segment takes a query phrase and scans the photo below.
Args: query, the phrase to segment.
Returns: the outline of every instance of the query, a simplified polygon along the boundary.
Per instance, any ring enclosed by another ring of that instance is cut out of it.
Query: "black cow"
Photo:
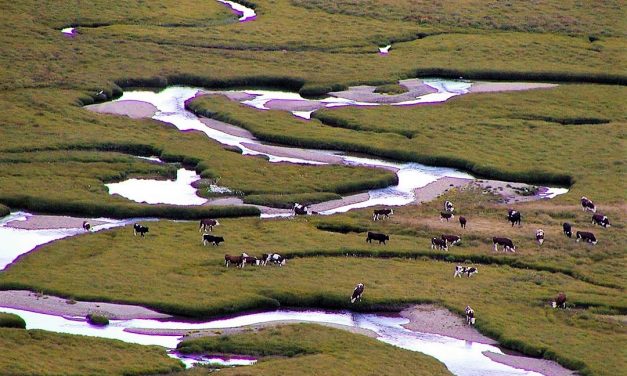
[[[225,266],[228,268],[231,264],[235,264],[237,267],[242,268],[245,266],[246,260],[246,256],[244,256],[244,254],[240,256],[233,256],[226,254],[224,258],[225,260]]]
[[[586,197],[582,195],[581,200],[581,204],[584,211],[590,211],[594,213],[596,213],[596,207],[594,203]]]
[[[469,277],[478,272],[477,268],[473,267],[469,267],[458,265],[455,268],[454,278],[458,276],[461,278],[464,274],[466,274],[468,278]]]
[[[361,301],[361,298],[364,291],[364,286],[362,283],[358,283],[353,292],[350,301],[351,299],[351,303],[353,303],[356,301]]]
[[[444,210],[447,212],[452,212],[454,211],[454,207],[452,203],[453,202],[451,202],[447,200],[444,204]]]
[[[608,217],[602,214],[593,214],[592,219],[592,224],[600,225],[601,226],[605,228],[609,227],[611,226]]]
[[[243,256],[245,260],[245,264],[254,265],[256,266],[261,265],[261,260],[256,257],[246,255],[247,256]],[[246,254],[242,254],[244,255]]]
[[[521,213],[515,210],[510,209],[509,211],[508,209],[508,219],[511,223],[513,228],[514,224],[519,224],[517,225],[521,226],[521,221],[522,217]]]
[[[467,221],[465,217],[461,216],[459,217],[459,221],[461,228],[465,228],[467,223]]]
[[[449,219],[450,219],[454,218],[454,214],[450,212],[441,212],[440,215],[440,221],[443,221],[445,218],[448,223]]]
[[[475,323],[474,310],[469,306],[467,306],[465,310],[466,316],[466,323],[469,325],[474,325]]]
[[[384,218],[382,219],[389,218],[392,214],[393,216],[393,209],[375,209],[373,212],[373,219],[374,221]]]
[[[372,232],[368,232],[366,241],[370,243],[372,243],[372,239],[378,241],[380,245],[381,243],[386,244],[386,241],[389,241],[389,236],[385,234]]]
[[[544,231],[541,229],[537,229],[536,232],[536,239],[540,246],[541,245],[542,245],[544,241]]]
[[[203,234],[202,237],[202,241],[204,246],[205,246],[209,243],[210,243],[215,246],[216,246],[220,245],[218,244],[225,241],[223,237],[219,236],[215,236],[208,234]]]
[[[572,226],[568,222],[564,222],[566,223],[563,223],[563,231],[566,236],[570,238],[572,237]]]
[[[583,240],[594,245],[598,244],[597,243],[597,240],[593,233],[589,232],[577,231],[576,234],[577,243],[581,240]]]
[[[207,228],[209,228],[209,231],[212,231],[213,227],[218,226],[221,224],[217,221],[218,220],[205,218],[200,220],[199,229],[199,231],[206,231]]]
[[[149,231],[149,228],[145,226],[143,226],[137,223],[136,222],[133,226],[134,230],[134,235],[136,235],[139,233],[141,237],[144,237],[146,233],[150,232]]]
[[[494,251],[498,251],[498,245],[504,246],[504,250],[506,253],[509,249],[510,250],[515,253],[516,248],[513,244],[512,240],[507,238],[499,237],[493,237]]]
[[[275,265],[284,266],[286,263],[286,258],[278,254],[274,253],[269,253],[271,254],[263,254],[262,257],[261,261],[261,265],[267,265],[267,263],[271,262],[275,264]]]
[[[87,231],[90,231],[91,227],[91,224],[89,222],[85,221],[84,221],[82,225],[82,228]]]
[[[560,292],[556,297],[555,301],[553,302],[552,303],[553,308],[561,308],[565,309],[566,307],[566,295],[562,292]]]
[[[304,205],[298,204],[300,203],[295,203],[293,207],[294,214],[297,215],[307,215],[308,213],[308,207]]]
[[[435,237],[433,237],[431,241],[431,248],[434,249],[441,249],[447,251],[448,251],[448,248],[446,240]]]
[[[444,240],[449,244],[453,245],[457,244],[461,242],[461,237],[456,235],[450,235],[444,234],[440,237]]]

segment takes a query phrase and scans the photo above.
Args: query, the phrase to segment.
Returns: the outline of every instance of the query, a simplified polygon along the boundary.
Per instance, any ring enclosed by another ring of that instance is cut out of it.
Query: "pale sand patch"
[[[470,93],[481,93],[494,92],[513,91],[517,91],[537,89],[548,89],[553,88],[559,86],[556,84],[542,83],[520,82],[474,82],[470,89]]]
[[[485,193],[491,193],[496,194],[502,197],[503,203],[508,204],[512,203],[536,201],[543,198],[537,195],[525,196],[518,194],[513,188],[531,188],[534,186],[523,183],[516,183],[494,180],[479,179],[472,182],[470,185],[481,188]]]
[[[457,188],[465,186],[471,183],[472,179],[459,178],[451,177],[443,177],[423,187],[414,190],[415,199],[414,203],[419,203],[431,201],[447,191],[452,188]]]
[[[252,133],[242,128],[223,122],[209,118],[199,117],[199,119],[203,124],[212,129],[214,129],[233,136],[240,137],[252,140],[256,139]]]
[[[343,160],[341,157],[330,154],[323,153],[312,150],[301,149],[297,148],[268,145],[246,143],[242,143],[242,146],[254,151],[273,155],[279,157],[290,158],[294,158],[314,161],[331,164],[342,164]]]
[[[293,100],[285,99],[272,99],[265,103],[264,107],[274,110],[293,111],[312,111],[317,110],[324,107],[323,103],[319,101],[305,100],[291,99]]]
[[[93,112],[127,116],[134,119],[145,118],[152,118],[157,111],[157,108],[153,105],[147,102],[132,100],[120,100],[122,101],[108,102],[84,106],[87,109]]]
[[[409,89],[406,93],[391,95],[373,92],[377,87],[364,85],[351,87],[348,90],[336,92],[330,92],[329,95],[339,98],[352,100],[360,102],[377,103],[382,103],[380,104],[403,102],[413,100],[421,96],[437,92],[437,90],[430,86],[423,83],[422,80],[417,79],[399,80],[399,84]]]
[[[411,320],[408,324],[402,325],[407,329],[420,332],[436,334],[464,340],[493,345],[498,345],[498,342],[481,334],[474,328],[466,324],[464,319],[452,313],[447,309],[433,305],[414,305],[400,312],[400,316]]]
[[[67,299],[52,296],[40,295],[29,291],[21,290],[9,290],[5,291],[0,291],[0,306],[9,308],[18,309],[47,314],[66,316],[85,316],[90,313],[96,313],[104,315],[111,319],[132,319],[136,318],[149,319],[171,318],[172,316],[154,311],[141,306],[96,302],[77,302],[73,304],[69,304]]]
[[[578,373],[567,369],[555,362],[543,359],[533,358],[521,356],[513,356],[505,354],[500,354],[488,351],[484,351],[483,354],[494,361],[517,368],[520,368],[531,371],[538,372],[546,376],[570,376],[575,375]]]
[[[235,197],[222,197],[218,198],[210,199],[203,205],[212,206],[239,206],[246,205],[241,198]]]
[[[16,220],[7,223],[6,227],[31,230],[57,229],[76,228],[82,228],[83,221],[87,221],[93,226],[109,223],[108,222],[95,220],[87,218],[72,217],[66,216],[33,215],[31,216],[27,216],[25,221]]]

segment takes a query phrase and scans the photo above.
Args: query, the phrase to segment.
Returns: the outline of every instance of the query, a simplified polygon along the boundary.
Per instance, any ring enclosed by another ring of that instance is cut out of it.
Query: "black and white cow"
[[[564,223],[563,224],[563,232],[567,237],[571,238],[572,236],[572,227],[570,223],[566,222]]]
[[[149,231],[149,228],[145,226],[143,226],[137,223],[136,222],[133,226],[134,230],[134,235],[140,234],[141,237],[144,237],[146,233],[150,232]]]
[[[91,229],[91,224],[89,222],[85,221],[82,224],[82,228],[86,231],[90,231]]]
[[[307,206],[306,205],[302,205],[298,203],[295,203],[293,207],[294,216],[295,215],[307,215],[309,210]]]
[[[431,241],[431,249],[438,249],[448,251],[448,248],[446,240],[440,238],[434,237],[433,237]]]
[[[453,202],[451,202],[447,200],[444,204],[444,211],[448,212],[452,212],[454,211],[454,207],[452,203]]]
[[[215,246],[216,246],[220,245],[218,244],[225,241],[224,237],[218,236],[214,236],[210,234],[203,234],[202,237],[202,241],[204,246],[205,246],[210,243]]]
[[[516,248],[513,244],[512,240],[507,238],[501,237],[493,237],[493,239],[494,251],[498,251],[498,245],[500,245],[504,247],[504,251],[506,252],[509,250],[513,252],[515,252]]]
[[[590,211],[594,213],[596,213],[596,207],[594,203],[586,197],[582,195],[581,200],[581,205],[584,211]]]
[[[540,244],[538,245],[542,245],[544,241],[544,231],[541,229],[537,229],[536,232],[536,241]]]
[[[611,226],[608,217],[602,214],[593,214],[592,219],[592,224],[600,225],[601,226],[605,228],[609,227]]]
[[[364,284],[360,283],[355,287],[350,300],[352,304],[353,303],[356,301],[360,301],[364,291]]]
[[[199,229],[199,231],[206,231],[207,228],[209,228],[209,231],[212,231],[213,227],[218,226],[221,224],[217,221],[218,220],[206,218],[200,220]]]
[[[467,223],[467,221],[465,217],[461,216],[459,217],[459,221],[461,228],[465,228]]]
[[[386,244],[386,241],[389,241],[389,236],[385,234],[372,232],[368,232],[366,242],[372,243],[372,240],[375,240],[379,242],[379,244]]]
[[[560,308],[565,309],[566,307],[566,295],[562,292],[560,292],[556,297],[555,301],[552,302],[552,307],[555,308]]]
[[[521,226],[521,221],[522,217],[521,213],[515,210],[511,209],[509,209],[508,212],[508,221],[510,221],[512,225],[513,228],[514,224],[519,224],[517,225]]]
[[[246,258],[245,254],[243,254],[239,256],[233,256],[226,254],[225,257],[225,265],[227,268],[231,265],[229,264],[235,264],[237,268],[238,267],[243,269],[246,263]]]
[[[375,209],[373,212],[373,219],[374,221],[382,219],[386,219],[393,215],[393,209]]]
[[[447,222],[451,219],[454,218],[454,214],[450,212],[441,212],[440,215],[440,221],[446,220]]]
[[[456,235],[443,234],[442,236],[441,234],[441,239],[446,241],[448,243],[446,244],[455,245],[461,242],[461,237]]]
[[[597,240],[594,234],[590,232],[577,231],[576,234],[576,241],[578,242],[581,240],[583,240],[594,245],[598,244],[597,243]]]
[[[467,325],[474,325],[475,323],[475,317],[474,310],[469,306],[467,306],[465,310],[466,317],[466,321]]]
[[[454,278],[458,276],[461,278],[466,273],[467,277],[470,277],[474,274],[478,273],[478,269],[474,267],[470,267],[458,265],[455,268]]]
[[[271,254],[264,254],[263,253],[261,262],[264,266],[268,264],[268,263],[272,263],[276,265],[283,266],[286,264],[286,258],[278,254],[274,253],[269,253]]]

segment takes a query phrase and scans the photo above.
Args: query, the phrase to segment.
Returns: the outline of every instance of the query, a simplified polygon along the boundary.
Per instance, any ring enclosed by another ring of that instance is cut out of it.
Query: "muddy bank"
[[[577,373],[567,369],[552,361],[542,359],[514,356],[504,354],[500,354],[488,351],[482,353],[494,361],[514,367],[531,371],[538,372],[546,376],[572,376],[577,375]]]
[[[0,306],[4,307],[31,311],[41,313],[63,316],[85,316],[90,313],[97,313],[106,316],[111,319],[165,319],[172,318],[172,316],[154,311],[141,306],[96,302],[75,301],[53,296],[49,296],[23,290],[9,290],[5,291],[0,291]]]
[[[447,192],[449,190],[453,188],[458,188],[466,186],[473,181],[469,179],[450,177],[443,177],[423,187],[414,190],[415,199],[415,203],[427,202],[432,200]]]
[[[85,108],[93,112],[127,116],[134,119],[147,118],[153,117],[157,111],[157,107],[149,103],[143,101],[129,100],[120,100],[122,101],[108,102],[85,106]]]
[[[514,91],[518,91],[538,89],[548,89],[553,88],[559,86],[556,84],[541,83],[525,82],[475,82],[470,88],[470,93],[484,93],[495,92]]]
[[[414,100],[418,97],[428,94],[437,93],[438,90],[426,84],[421,79],[407,79],[405,80],[399,80],[399,85],[404,86],[408,91],[401,94],[392,95],[379,93],[375,93],[376,86],[363,85],[350,87],[348,90],[336,92],[330,92],[329,95],[336,97],[361,102],[384,104],[396,103]]]
[[[109,223],[110,222],[95,219],[64,216],[40,215],[31,215],[25,217],[25,220],[16,220],[8,222],[5,227],[30,230],[55,229],[82,228],[83,221],[88,221],[91,226],[95,226]]]

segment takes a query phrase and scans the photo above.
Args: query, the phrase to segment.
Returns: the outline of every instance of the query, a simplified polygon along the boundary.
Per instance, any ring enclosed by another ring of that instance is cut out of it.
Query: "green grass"
[[[183,341],[179,345],[178,350],[184,353],[227,353],[244,354],[262,358],[258,363],[250,367],[221,370],[219,373],[243,375],[293,375],[314,374],[337,375],[363,375],[366,369],[368,374],[387,375],[450,375],[449,371],[440,363],[434,359],[419,353],[401,349],[361,335],[346,333],[340,330],[312,324],[301,324],[262,329],[254,333],[245,333],[227,336],[201,338]]]
[[[4,205],[0,204],[0,218],[6,216],[10,214],[10,208]]]
[[[31,330],[0,328],[0,346],[3,350],[0,360],[0,374],[8,376],[35,375],[127,375],[131,376],[140,375],[165,373],[183,369],[183,365],[178,361],[167,356],[163,348],[155,346],[146,346],[134,344],[128,344],[121,341],[55,333],[38,330]]]
[[[287,195],[252,195],[245,197],[244,202],[250,204],[260,205],[288,209],[292,209],[294,203],[299,203],[307,206],[318,203],[331,200],[339,199],[343,196],[335,193],[322,192],[320,193],[286,194]]]
[[[0,313],[0,328],[18,328],[25,329],[26,325],[25,321],[19,316],[14,314],[4,313]]]
[[[408,90],[407,88],[401,85],[397,84],[389,84],[385,85],[380,85],[375,88],[374,92],[376,93],[393,94],[391,95],[397,94],[401,94],[407,92]]]
[[[102,315],[94,314],[88,314],[86,318],[90,324],[100,326],[105,326],[109,325],[109,321],[108,317]]]

